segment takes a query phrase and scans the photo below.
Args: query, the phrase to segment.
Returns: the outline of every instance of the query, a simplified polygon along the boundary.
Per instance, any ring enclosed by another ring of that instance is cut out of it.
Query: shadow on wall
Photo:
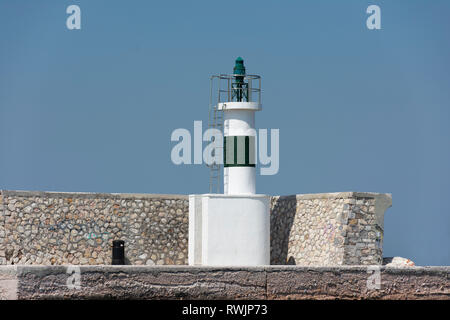
[[[271,232],[270,239],[270,263],[273,265],[295,265],[296,262],[293,256],[288,257],[288,248],[290,235],[296,213],[297,205],[297,200],[295,195],[285,196],[273,197],[271,205],[270,228]]]

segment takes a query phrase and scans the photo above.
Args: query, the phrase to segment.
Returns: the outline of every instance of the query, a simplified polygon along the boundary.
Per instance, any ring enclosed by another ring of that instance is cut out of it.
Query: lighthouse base
[[[189,195],[189,240],[188,259],[189,265],[220,266],[254,266],[270,264],[270,220],[269,211],[270,197],[266,195],[235,195],[213,194]]]

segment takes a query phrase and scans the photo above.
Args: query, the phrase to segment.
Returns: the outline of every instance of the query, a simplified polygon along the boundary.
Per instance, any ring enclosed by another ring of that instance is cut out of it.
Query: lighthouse
[[[237,57],[232,74],[219,74],[211,77],[211,97],[210,110],[210,127],[218,128],[223,130],[223,193],[212,193],[212,187],[209,194],[189,195],[189,230],[188,259],[189,265],[212,266],[254,266],[270,264],[270,221],[269,212],[270,196],[256,193],[255,177],[256,161],[256,147],[255,112],[262,110],[261,97],[261,76],[247,74],[243,58]],[[213,179],[219,177],[220,164],[212,164]]]
[[[258,80],[258,84],[260,84],[260,77],[253,75],[247,76],[243,59],[239,56],[235,62],[233,73],[228,80],[231,82],[229,97],[231,101],[219,102],[218,109],[223,112],[224,124],[223,123],[224,137],[224,194],[255,194],[256,190],[255,183],[255,143],[256,139],[255,122],[255,112],[261,110],[260,93],[260,86],[256,87],[252,86],[254,80]]]

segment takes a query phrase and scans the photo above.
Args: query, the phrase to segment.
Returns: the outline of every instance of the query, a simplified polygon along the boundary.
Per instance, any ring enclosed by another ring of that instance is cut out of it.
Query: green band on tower
[[[255,136],[224,136],[224,167],[255,167]]]

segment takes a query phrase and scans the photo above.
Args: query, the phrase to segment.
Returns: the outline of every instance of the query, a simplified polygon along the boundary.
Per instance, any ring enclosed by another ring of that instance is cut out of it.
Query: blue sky
[[[257,114],[257,128],[280,128],[280,172],[275,176],[257,176],[257,192],[275,195],[347,191],[393,193],[393,205],[385,214],[384,255],[409,257],[419,265],[450,265],[450,110],[450,20],[450,2],[444,1],[126,1],[0,0],[0,188],[26,190],[162,193],[204,193],[208,191],[209,170],[203,165],[176,166],[170,161],[171,133],[176,128],[193,129],[193,120],[207,121],[210,74],[231,73],[236,56],[244,57],[248,72],[262,76],[264,110]],[[82,15],[81,30],[68,30],[66,8],[72,4],[80,5]],[[381,30],[368,30],[366,9],[371,3],[381,7]]]

